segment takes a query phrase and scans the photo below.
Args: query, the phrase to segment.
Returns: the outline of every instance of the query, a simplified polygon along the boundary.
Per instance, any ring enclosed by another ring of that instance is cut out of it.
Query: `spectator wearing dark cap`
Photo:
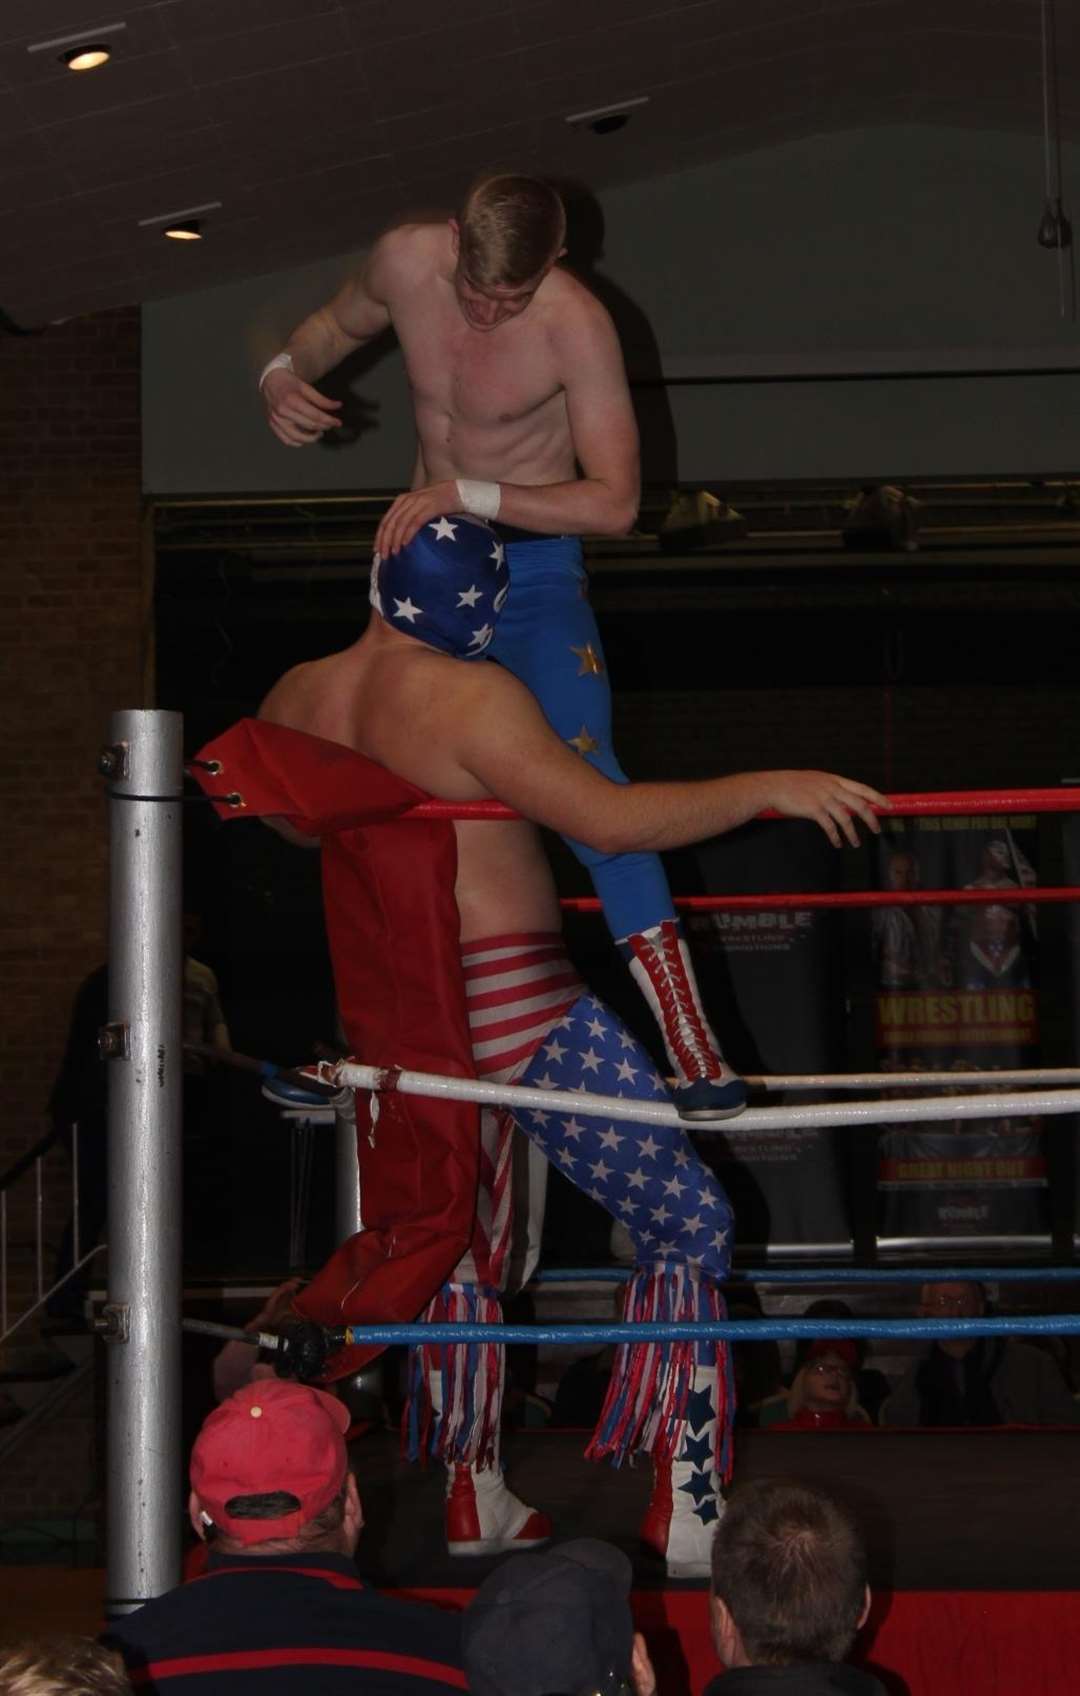
[[[463,1618],[464,1665],[471,1696],[626,1696],[655,1696],[656,1684],[643,1639],[635,1633],[629,1599],[632,1569],[624,1553],[600,1540],[579,1539],[543,1553],[522,1553],[503,1563],[482,1582]]]
[[[105,1639],[122,1653],[133,1685],[169,1696],[201,1696],[238,1690],[261,1696],[297,1696],[346,1690],[362,1696],[416,1696],[463,1689],[459,1617],[436,1609],[383,1597],[358,1577],[353,1559],[364,1518],[344,1439],[350,1418],[341,1401],[315,1388],[275,1379],[250,1383],[218,1406],[206,1419],[192,1451],[189,1511],[196,1531],[211,1547],[206,1574],[113,1623]]]
[[[858,1401],[856,1378],[858,1358],[855,1343],[847,1339],[825,1338],[812,1343],[784,1398],[778,1398],[773,1405],[781,1411],[781,1417],[763,1418],[762,1425],[775,1431],[869,1429],[870,1420]]]
[[[844,1663],[870,1607],[864,1543],[852,1519],[826,1494],[815,1487],[781,1478],[746,1483],[732,1492],[713,1541],[711,1614],[712,1642],[727,1673],[708,1684],[703,1696],[884,1696],[883,1686],[871,1674]]]

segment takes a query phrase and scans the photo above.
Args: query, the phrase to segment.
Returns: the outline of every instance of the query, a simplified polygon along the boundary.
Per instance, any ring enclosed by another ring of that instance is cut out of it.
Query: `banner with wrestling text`
[[[993,1071],[1040,1062],[1038,908],[1022,899],[1023,890],[1038,883],[1038,832],[1034,815],[885,819],[877,850],[880,885],[884,890],[953,889],[1000,890],[1001,900],[982,905],[888,907],[875,910],[870,932],[874,964],[874,1014],[878,1063],[882,1071],[986,1071],[988,1091],[994,1091]],[[883,1245],[1041,1237],[1049,1231],[1046,1147],[1040,1118],[989,1117],[985,1119],[882,1129],[878,1142],[879,1241]]]

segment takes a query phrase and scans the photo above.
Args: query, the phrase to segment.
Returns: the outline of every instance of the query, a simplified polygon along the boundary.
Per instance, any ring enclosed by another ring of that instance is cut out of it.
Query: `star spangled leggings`
[[[733,1243],[733,1214],[723,1188],[699,1158],[681,1125],[650,1125],[634,1119],[634,1101],[666,1101],[667,1091],[652,1061],[615,1013],[577,982],[558,935],[531,933],[466,942],[462,951],[470,1029],[478,1077],[539,1088],[625,1097],[625,1115],[609,1120],[556,1109],[513,1109],[511,1117],[548,1160],[628,1228],[639,1263],[669,1259],[686,1262],[721,1281],[728,1274]],[[454,1280],[477,1276],[472,1264],[459,1268]]]
[[[598,629],[587,596],[587,582],[580,541],[574,536],[506,540],[511,586],[488,654],[523,682],[538,701],[550,725],[565,743],[577,738],[584,757],[616,783],[628,782],[613,752],[610,687]],[[568,845],[590,874],[612,935],[618,940],[648,929],[676,916],[666,876],[658,855],[646,853],[603,854],[568,837]]]
[[[549,1109],[514,1109],[512,1114],[482,1109],[479,1194],[472,1246],[423,1315],[426,1321],[499,1321],[499,1291],[506,1289],[514,1211],[507,1162],[514,1123],[553,1164],[627,1226],[639,1265],[627,1294],[625,1316],[636,1319],[716,1319],[725,1316],[719,1285],[729,1272],[734,1219],[724,1190],[696,1155],[681,1125],[650,1125],[634,1119],[634,1102],[663,1100],[667,1092],[649,1057],[615,1015],[577,980],[557,933],[521,933],[471,940],[461,947],[472,1050],[478,1077],[545,1089],[623,1096],[626,1110],[610,1120],[575,1113],[560,1102]],[[417,1349],[412,1350],[405,1440],[412,1459],[428,1450],[448,1462],[490,1465],[496,1454],[503,1371],[502,1352],[491,1345]],[[695,1365],[715,1367],[727,1387],[726,1346],[704,1343],[619,1347],[601,1423],[588,1450],[589,1458],[621,1460],[634,1451],[674,1455],[682,1439],[687,1392]],[[727,1475],[729,1414],[716,1421],[715,1463]],[[730,1386],[716,1405],[730,1409]],[[514,1270],[528,1278],[534,1259]]]

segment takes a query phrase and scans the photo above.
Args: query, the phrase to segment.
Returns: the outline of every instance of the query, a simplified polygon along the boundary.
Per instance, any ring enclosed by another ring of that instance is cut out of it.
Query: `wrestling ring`
[[[108,1299],[101,1324],[110,1345],[108,1609],[120,1613],[176,1584],[180,1573],[168,1526],[179,1521],[179,1346],[181,1327],[277,1350],[281,1338],[182,1318],[178,1211],[179,1153],[180,847],[184,775],[179,714],[136,710],[115,715],[103,770],[110,783],[111,874],[109,1021],[102,1050],[110,1057],[110,1254]],[[1005,1072],[806,1074],[749,1079],[764,1094],[829,1090],[859,1096],[845,1101],[752,1106],[722,1129],[730,1144],[766,1128],[889,1125],[1006,1115],[1064,1115],[1080,1113],[1080,1067]],[[366,1325],[328,1333],[333,1344],[496,1343],[600,1346],[628,1341],[722,1339],[737,1342],[846,1338],[923,1340],[1004,1335],[1080,1336],[1080,1313],[1020,1318],[888,1319],[856,1314],[844,1319],[759,1318],[689,1323]],[[568,1107],[576,1114],[630,1117],[625,1098],[531,1089],[370,1066],[352,1057],[303,1069],[328,1095],[346,1086],[378,1098],[389,1090],[532,1108]],[[1037,1267],[845,1267],[741,1270],[730,1283],[862,1285],[956,1278],[1069,1285],[1080,1280],[1080,1265]],[[1003,904],[1002,888],[693,897],[675,902],[683,911]],[[1061,790],[893,795],[892,816],[1080,812],[1080,792]],[[430,803],[413,811],[420,817],[504,819],[515,816],[494,803]],[[540,1272],[540,1284],[622,1280],[625,1269],[582,1268]],[[1023,888],[1014,905],[1080,901],[1080,887]],[[644,1123],[680,1123],[670,1104],[633,1102],[632,1117]],[[873,1100],[873,1092],[937,1088],[950,1094],[913,1100]],[[242,808],[242,795],[209,797]],[[573,901],[574,910],[595,911],[595,901]]]

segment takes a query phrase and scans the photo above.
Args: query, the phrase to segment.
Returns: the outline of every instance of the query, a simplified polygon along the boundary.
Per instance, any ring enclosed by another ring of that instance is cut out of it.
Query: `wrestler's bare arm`
[[[392,322],[387,302],[403,244],[401,232],[394,230],[378,238],[361,270],[325,305],[317,309],[292,332],[283,350],[292,360],[292,370],[282,367],[269,372],[262,383],[261,394],[270,429],[285,445],[302,446],[318,440],[329,429],[340,426],[340,402],[324,396],[312,385],[359,347],[385,330]]]
[[[459,764],[490,793],[527,817],[606,853],[675,848],[735,829],[766,808],[816,822],[834,846],[858,845],[855,815],[874,833],[880,832],[873,808],[889,806],[887,798],[874,789],[834,774],[816,771],[751,772],[694,782],[613,784],[553,734],[532,695],[510,675],[486,668],[474,681],[474,697],[465,713],[454,712],[454,755]]]
[[[641,495],[638,434],[619,342],[611,318],[602,304],[583,290],[572,311],[553,318],[552,333],[557,375],[563,384],[572,445],[583,476],[573,481],[537,486],[501,483],[500,517],[506,522],[527,529],[568,534],[625,534],[634,524]]]

